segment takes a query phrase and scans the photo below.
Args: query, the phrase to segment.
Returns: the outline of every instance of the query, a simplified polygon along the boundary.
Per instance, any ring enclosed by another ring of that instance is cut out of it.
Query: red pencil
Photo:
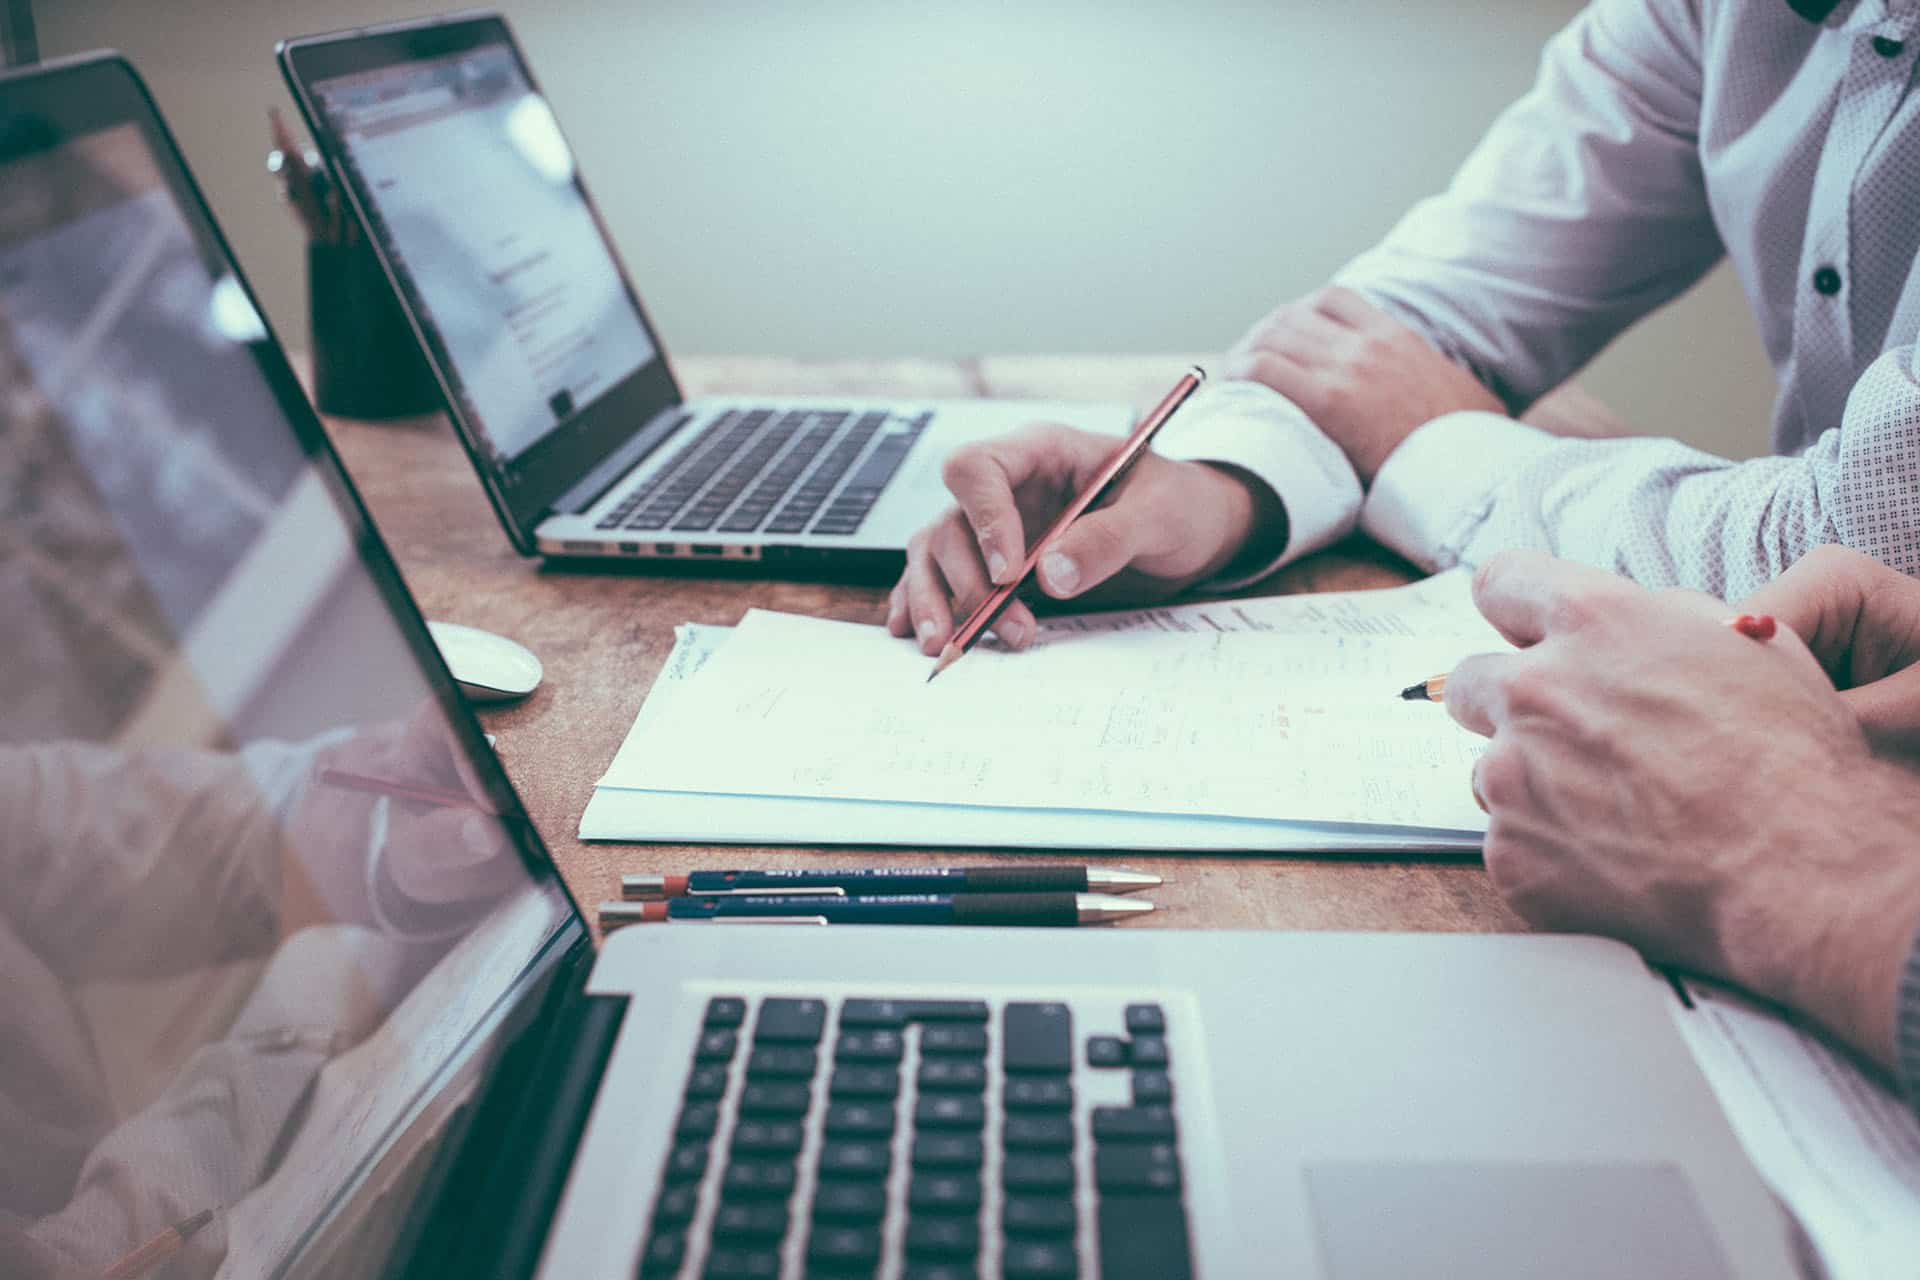
[[[1020,586],[1034,573],[1042,557],[1068,527],[1109,492],[1146,451],[1156,434],[1205,380],[1205,371],[1194,365],[1141,421],[1119,449],[1030,549],[1016,577],[990,593],[959,628],[940,653],[928,681],[953,664],[973,646],[1013,598]]]

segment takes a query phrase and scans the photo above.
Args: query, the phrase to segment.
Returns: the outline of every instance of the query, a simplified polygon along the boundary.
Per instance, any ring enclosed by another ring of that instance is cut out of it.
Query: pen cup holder
[[[361,419],[384,419],[418,415],[442,409],[442,397],[373,249],[365,240],[357,238],[343,243],[312,241],[307,245],[314,398],[321,413]]]

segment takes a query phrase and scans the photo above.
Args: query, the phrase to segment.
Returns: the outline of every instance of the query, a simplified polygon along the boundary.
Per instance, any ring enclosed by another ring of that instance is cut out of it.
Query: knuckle
[[[1560,709],[1561,696],[1557,682],[1550,672],[1538,666],[1518,664],[1499,679],[1499,692],[1510,717],[1517,719],[1555,719]]]
[[[1491,811],[1509,808],[1520,803],[1527,794],[1527,783],[1524,761],[1519,753],[1497,743],[1481,756],[1475,767],[1476,783],[1480,795]]]

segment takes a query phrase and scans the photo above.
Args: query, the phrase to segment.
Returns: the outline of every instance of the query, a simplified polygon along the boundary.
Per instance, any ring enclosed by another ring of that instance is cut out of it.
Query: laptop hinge
[[[584,947],[581,965],[568,964],[549,995],[549,1007],[536,1016],[505,1053],[476,1106],[467,1133],[434,1198],[430,1222],[414,1238],[402,1273],[407,1276],[457,1275],[515,1280],[532,1276],[628,1003],[625,997],[589,996],[582,987],[593,955]]]
[[[663,410],[592,469],[587,475],[556,498],[551,507],[552,513],[567,515],[578,514],[589,509],[629,472],[693,417],[682,406],[676,405]]]

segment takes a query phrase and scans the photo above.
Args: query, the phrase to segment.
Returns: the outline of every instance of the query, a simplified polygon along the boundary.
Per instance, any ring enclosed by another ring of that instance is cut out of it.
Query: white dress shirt
[[[1816,544],[1841,542],[1920,575],[1920,197],[1920,0],[1843,0],[1822,24],[1800,17],[1785,0],[1597,0],[1547,45],[1537,84],[1498,119],[1443,194],[1417,205],[1385,239],[1335,277],[1425,335],[1436,348],[1475,372],[1516,413],[1570,376],[1636,319],[1685,291],[1725,254],[1741,278],[1781,385],[1771,428],[1776,457],[1736,463],[1661,439],[1569,440],[1487,412],[1457,412],[1420,427],[1386,462],[1364,500],[1351,472],[1291,403],[1250,383],[1214,387],[1164,439],[1166,455],[1235,464],[1270,484],[1288,513],[1285,553],[1254,577],[1338,538],[1355,525],[1429,570],[1475,562],[1501,548],[1526,545],[1611,569],[1653,585],[1682,584],[1733,598],[1769,580]]]

